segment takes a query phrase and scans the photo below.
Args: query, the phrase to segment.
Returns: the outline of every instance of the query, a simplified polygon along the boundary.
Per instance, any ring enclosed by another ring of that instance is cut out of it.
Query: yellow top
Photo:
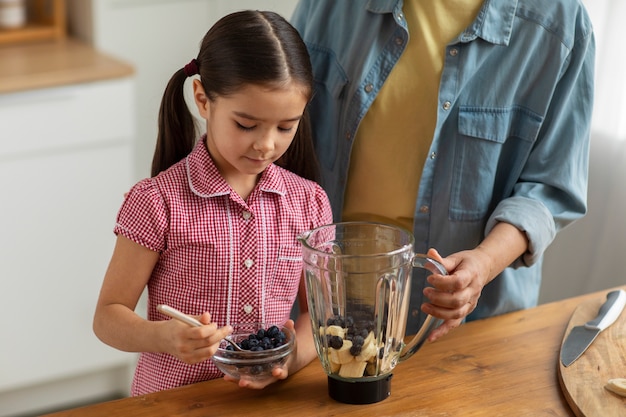
[[[474,20],[483,0],[451,0],[429,1],[405,0],[403,10],[410,32],[410,39],[404,52],[384,84],[358,129],[351,156],[343,214],[343,221],[364,220],[395,224],[412,230],[415,205],[422,170],[432,139],[436,122],[438,91],[446,45],[455,38]]]

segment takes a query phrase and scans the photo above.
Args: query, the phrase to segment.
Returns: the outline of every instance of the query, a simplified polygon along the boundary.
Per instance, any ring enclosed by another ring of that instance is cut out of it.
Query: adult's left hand
[[[459,326],[464,320],[476,307],[483,288],[488,282],[491,269],[491,261],[489,256],[479,249],[461,251],[444,258],[434,249],[430,249],[426,255],[441,263],[450,275],[433,274],[427,278],[428,283],[433,286],[424,288],[423,293],[430,301],[420,306],[423,312],[444,320],[442,324],[429,335],[428,340],[433,341],[443,336],[453,329]]]

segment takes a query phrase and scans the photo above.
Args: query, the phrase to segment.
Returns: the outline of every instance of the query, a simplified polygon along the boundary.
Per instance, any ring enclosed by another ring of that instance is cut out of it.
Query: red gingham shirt
[[[143,180],[132,188],[120,209],[114,232],[161,254],[148,283],[148,299],[147,316],[149,320],[166,320],[156,309],[157,304],[168,304],[188,314],[198,315],[208,310],[218,326],[239,322],[284,323],[288,318],[299,287],[302,270],[302,251],[296,237],[304,231],[333,222],[328,197],[319,185],[272,164],[264,172],[259,182],[245,202],[220,176],[201,139],[189,156],[156,177]],[[132,386],[132,395],[139,395],[222,376],[211,360],[189,366],[167,353],[140,353]]]

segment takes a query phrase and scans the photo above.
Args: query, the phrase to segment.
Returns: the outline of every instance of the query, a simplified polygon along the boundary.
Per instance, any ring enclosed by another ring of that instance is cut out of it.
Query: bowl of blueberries
[[[257,381],[261,381],[272,378],[272,369],[285,363],[295,347],[295,334],[289,329],[283,326],[273,325],[267,325],[263,323],[237,323],[232,325],[234,331],[228,338],[238,346],[236,347],[227,340],[222,340],[212,359],[219,370],[225,374],[237,379],[245,378]]]

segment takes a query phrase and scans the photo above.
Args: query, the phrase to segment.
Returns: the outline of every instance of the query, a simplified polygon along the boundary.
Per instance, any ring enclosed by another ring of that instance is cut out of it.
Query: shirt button
[[[458,49],[456,48],[451,48],[449,52],[450,56],[454,56],[453,57],[457,55],[458,53]]]
[[[418,317],[419,315],[419,310],[415,309],[414,308],[411,312],[412,317]]]
[[[430,159],[435,159],[437,155],[436,152],[432,152],[430,155]]]
[[[249,305],[245,305],[243,308],[245,313],[248,314],[250,314],[253,310],[253,306]]]
[[[253,266],[254,262],[252,259],[246,259],[244,262],[245,267],[247,268],[251,268]]]
[[[404,40],[400,37],[396,37],[395,40],[396,45],[401,46],[404,42]]]
[[[419,208],[419,212],[422,213],[428,213],[429,211],[429,206],[425,205],[423,205]]]
[[[403,17],[403,13],[401,12],[397,14],[396,17],[398,21],[402,22]]]
[[[248,211],[243,211],[242,214],[243,219],[246,220],[250,219],[251,215],[252,214]]]
[[[366,86],[365,84],[364,91],[367,93],[369,93],[373,91],[373,85],[370,83],[369,82]]]
[[[349,141],[351,140],[352,136],[350,133],[351,132],[346,132],[345,137],[346,140]]]
[[[451,102],[449,101],[445,101],[443,104],[443,109],[445,110],[449,110],[451,107]]]

